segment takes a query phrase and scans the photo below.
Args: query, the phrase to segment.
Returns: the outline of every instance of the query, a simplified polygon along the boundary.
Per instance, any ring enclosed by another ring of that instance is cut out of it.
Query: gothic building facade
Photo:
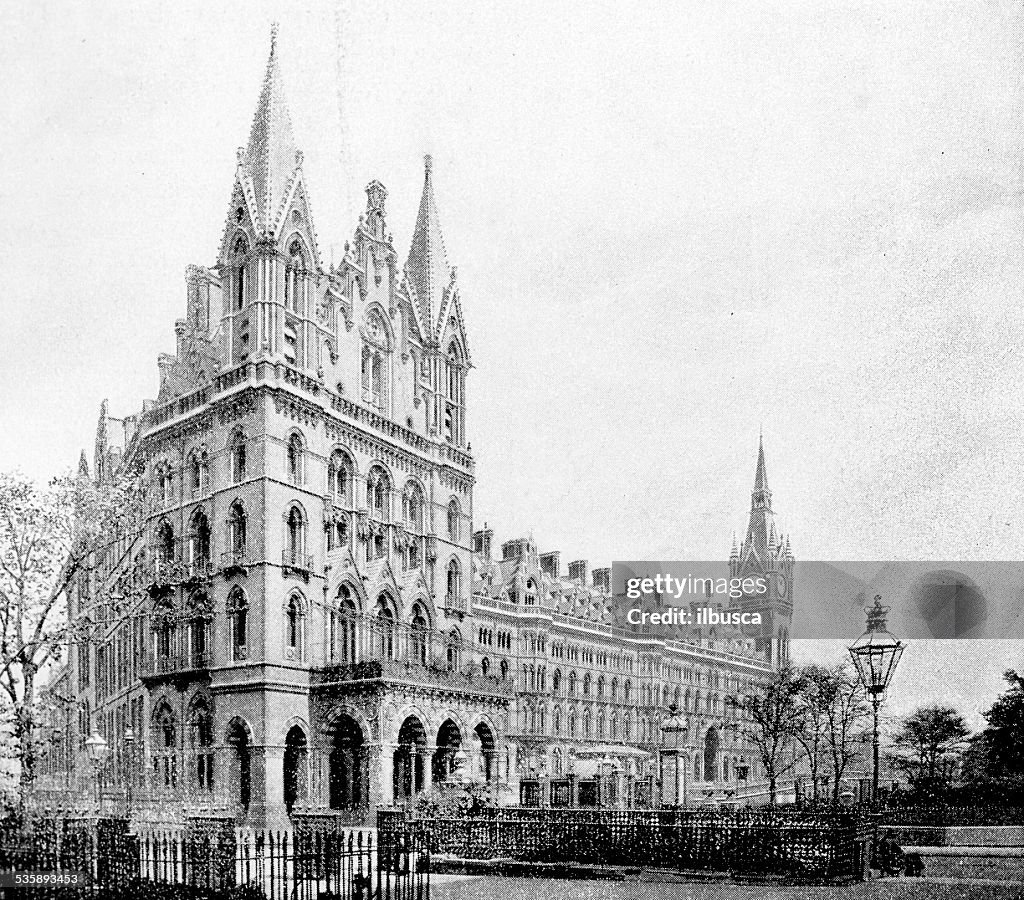
[[[531,538],[506,541],[497,553],[490,528],[473,529],[474,462],[467,436],[467,375],[471,361],[456,270],[446,259],[428,156],[413,239],[403,264],[387,230],[387,190],[376,180],[366,188],[366,207],[338,265],[324,266],[273,43],[248,144],[240,151],[216,264],[187,269],[187,316],[175,324],[177,353],[160,358],[160,396],[133,416],[115,420],[102,408],[91,474],[83,454],[81,476],[103,485],[134,477],[144,489],[136,527],[97,545],[68,593],[76,637],[49,693],[67,715],[39,786],[86,804],[97,775],[86,760],[85,741],[98,731],[110,749],[98,772],[103,802],[128,804],[137,818],[174,819],[189,814],[221,814],[256,825],[310,812],[357,817],[451,781],[488,783],[501,803],[632,805],[657,802],[662,722],[674,704],[688,720],[680,750],[692,798],[737,792],[756,781],[757,763],[726,698],[749,691],[786,655],[792,598],[779,590],[760,606],[770,615],[764,633],[705,629],[671,634],[628,625],[623,600],[612,595],[609,572],[576,560],[562,573],[558,553],[540,553]],[[729,563],[735,573],[780,571],[793,562],[788,543],[776,534],[761,448],[748,533]]]

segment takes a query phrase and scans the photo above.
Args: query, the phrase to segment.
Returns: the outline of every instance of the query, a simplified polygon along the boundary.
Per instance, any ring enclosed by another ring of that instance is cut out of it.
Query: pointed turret
[[[434,316],[441,311],[445,291],[451,279],[451,271],[448,264],[432,184],[432,158],[428,154],[424,159],[425,167],[424,186],[409,254],[405,269],[407,280],[415,292],[422,321],[430,327],[434,328]]]
[[[302,158],[296,148],[290,116],[285,98],[277,51],[277,26],[273,25],[271,37],[271,47],[259,100],[252,125],[248,144],[240,161],[251,176],[256,208],[258,230],[270,232],[286,199],[290,181]]]
[[[748,528],[742,554],[745,560],[752,549],[762,564],[767,562],[769,555],[776,550],[778,544],[774,524],[774,517],[771,505],[771,493],[767,481],[763,437],[759,437],[758,453],[753,490],[751,496],[751,508]]]
[[[80,454],[80,458],[78,468],[78,476],[81,478],[90,479],[89,467],[85,451],[83,447]]]
[[[759,442],[758,455],[752,497],[752,508],[760,508],[771,509],[771,493],[767,481],[763,441],[763,435],[759,435]]]

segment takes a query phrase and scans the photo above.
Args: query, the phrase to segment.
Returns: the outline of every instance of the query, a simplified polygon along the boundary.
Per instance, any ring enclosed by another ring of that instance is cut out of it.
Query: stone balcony
[[[380,684],[391,684],[447,692],[480,695],[510,700],[515,694],[514,680],[473,672],[459,671],[401,660],[388,659],[360,662],[322,667],[311,670],[310,683],[314,690],[328,692],[333,689]]]

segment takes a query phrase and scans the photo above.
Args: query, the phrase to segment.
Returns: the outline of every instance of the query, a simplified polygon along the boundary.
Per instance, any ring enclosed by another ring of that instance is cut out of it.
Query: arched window
[[[158,787],[173,789],[177,786],[177,729],[174,714],[167,702],[163,700],[154,712],[151,743],[155,782]]]
[[[557,694],[559,692],[561,684],[561,673],[559,669],[555,669],[553,673],[552,687],[553,692]]]
[[[387,327],[377,310],[371,310],[367,317],[361,361],[361,378],[364,401],[387,414],[389,410],[389,376],[391,364],[391,338]]]
[[[589,710],[586,710],[583,715],[583,736],[586,740],[591,738],[591,715]]]
[[[569,675],[568,684],[568,696],[575,696],[577,688],[577,678],[576,674],[573,670]]]
[[[235,500],[229,509],[228,526],[228,544],[232,562],[239,564],[244,563],[247,543],[247,519],[244,507],[240,500]]]
[[[394,659],[394,629],[395,625],[394,616],[384,595],[378,601],[376,610],[377,650],[378,657],[382,659]]]
[[[605,686],[605,680],[603,675],[600,675],[597,680],[597,698],[604,698]]]
[[[458,671],[461,666],[461,650],[462,642],[460,633],[454,628],[448,635],[446,650],[446,662],[448,670],[453,671]]]
[[[450,443],[460,446],[463,442],[464,403],[464,387],[465,369],[461,352],[456,342],[453,341],[449,346],[446,362],[447,373],[446,398],[444,413],[444,438]]]
[[[229,620],[231,648],[233,660],[238,661],[246,659],[247,655],[248,605],[244,592],[236,586],[229,593],[227,604],[227,612]]]
[[[453,543],[459,543],[461,536],[461,532],[460,523],[461,515],[458,503],[453,497],[448,506],[447,519],[447,527],[449,540]]]
[[[193,451],[189,460],[191,488],[193,498],[206,494],[209,488],[208,465],[207,457],[205,452]]]
[[[357,643],[356,629],[357,625],[357,610],[351,591],[347,585],[341,584],[337,593],[337,606],[332,615],[331,620],[332,633],[329,637],[329,645],[334,653],[334,648],[338,647],[338,654],[342,662],[349,663],[357,661],[356,655]]]
[[[286,309],[299,315],[303,315],[305,307],[304,300],[304,277],[306,269],[301,244],[298,240],[294,240],[288,248],[289,259],[285,269],[284,296]]]
[[[294,433],[288,438],[287,453],[287,467],[289,480],[296,485],[303,485],[304,446],[302,438],[298,433]]]
[[[298,594],[292,594],[287,600],[285,608],[285,624],[286,648],[290,654],[301,661],[303,654],[304,621],[303,610],[303,604]]]
[[[200,695],[193,704],[190,712],[189,725],[192,747],[195,785],[199,791],[208,793],[213,790],[214,778],[213,720],[208,703],[204,695]]]
[[[507,679],[509,675],[509,665],[506,659],[502,659],[500,663],[499,671],[502,679]]]
[[[169,563],[174,561],[176,555],[175,550],[176,545],[173,526],[165,519],[159,523],[157,530],[157,551],[160,561],[164,563]]]
[[[483,675],[486,676],[489,674],[490,662],[488,658],[484,657],[481,661],[481,670]]]
[[[210,540],[210,528],[208,520],[204,512],[200,509],[194,513],[190,523],[189,546],[189,562],[194,572],[205,569],[209,566],[211,545]]]
[[[561,734],[562,723],[561,716],[561,708],[555,707],[553,714],[553,732],[556,736]]]
[[[406,486],[402,498],[404,526],[406,530],[406,545],[404,549],[403,563],[406,570],[412,570],[418,568],[421,563],[421,544],[423,540],[422,534],[424,529],[424,501],[422,489],[416,482],[410,481]]]
[[[347,507],[352,505],[353,466],[348,456],[340,451],[335,451],[331,456],[328,467],[328,483],[327,487],[328,493],[335,504]]]
[[[234,292],[235,310],[241,310],[245,305],[248,288],[247,262],[248,246],[244,237],[240,236],[236,239],[234,246],[235,265],[234,270]]]
[[[461,595],[461,575],[459,565],[457,560],[453,558],[449,563],[447,569],[447,596],[450,604],[453,605]]]
[[[230,448],[230,473],[232,483],[237,483],[245,479],[246,475],[246,436],[240,431],[233,435]]]
[[[618,683],[617,679],[613,677],[610,683],[610,697],[613,702],[617,702],[618,698]]]
[[[426,665],[428,661],[427,621],[420,605],[416,602],[412,608],[410,635],[411,642],[410,651],[412,661],[421,665]]]
[[[305,554],[305,517],[301,508],[294,504],[289,510],[286,519],[286,536],[285,565],[303,569],[307,568]]]
[[[631,681],[628,679],[626,679],[623,686],[623,699],[625,703],[631,702],[631,694],[632,690]]]
[[[589,673],[584,675],[582,683],[582,694],[585,696],[589,696],[591,691],[591,677]]]
[[[577,720],[575,711],[570,711],[568,718],[568,736],[575,739],[577,730]]]

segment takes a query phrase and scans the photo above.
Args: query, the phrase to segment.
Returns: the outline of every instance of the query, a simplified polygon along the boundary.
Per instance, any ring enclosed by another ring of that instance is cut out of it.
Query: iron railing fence
[[[741,875],[778,875],[819,880],[862,879],[874,834],[873,823],[850,813],[819,814],[794,811],[747,809],[726,811],[705,809],[627,810],[534,809],[520,808],[488,809],[473,817],[407,820],[402,810],[386,810],[378,812],[378,833],[383,844],[389,832],[399,833],[416,825],[430,834],[434,852],[466,859],[506,858],[524,862],[590,864],[723,872]]]
[[[270,900],[430,900],[430,839],[419,826],[391,831],[381,843],[372,831],[352,830],[333,820],[281,830],[237,828],[230,818],[189,819],[186,825],[131,833],[125,819],[37,819],[32,822],[0,824],[0,875],[33,872],[73,872],[85,875],[88,881],[75,887],[52,885],[33,887],[31,897],[46,900],[81,900],[100,897],[131,897],[216,898],[241,895]]]

